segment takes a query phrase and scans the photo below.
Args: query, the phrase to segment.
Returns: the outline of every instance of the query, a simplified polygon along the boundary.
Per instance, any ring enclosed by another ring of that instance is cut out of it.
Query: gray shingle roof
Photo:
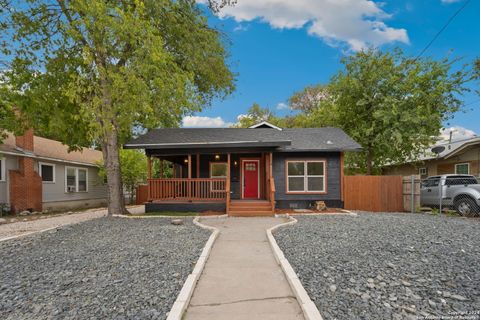
[[[358,150],[362,147],[340,129],[329,127],[323,128],[305,128],[285,129],[281,130],[266,128],[186,128],[156,129],[128,142],[124,147],[129,148],[152,149],[170,149],[182,147],[210,147],[262,146],[275,146],[284,151],[351,151]]]

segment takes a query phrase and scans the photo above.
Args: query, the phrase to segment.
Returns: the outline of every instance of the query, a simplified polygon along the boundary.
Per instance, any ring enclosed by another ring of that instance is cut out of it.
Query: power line
[[[449,25],[454,19],[468,4],[471,0],[466,0],[462,6],[451,16],[445,24],[437,33],[432,39],[425,47],[415,59],[416,60],[422,56],[428,49],[433,43],[440,35]]]

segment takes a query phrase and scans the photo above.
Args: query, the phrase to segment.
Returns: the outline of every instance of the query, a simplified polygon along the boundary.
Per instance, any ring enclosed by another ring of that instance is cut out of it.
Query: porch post
[[[188,179],[187,186],[188,198],[191,199],[192,195],[191,196],[192,188],[192,180],[191,182],[192,174],[192,166],[191,164],[192,158],[190,153],[188,156]]]
[[[192,158],[190,154],[188,156],[188,178],[191,179],[192,177],[192,171],[191,162]]]
[[[200,155],[198,152],[196,155],[196,177],[199,178],[200,178]]]
[[[147,178],[150,179],[152,178],[152,161],[151,156],[147,156]]]
[[[226,192],[226,211],[227,215],[229,213],[230,201],[230,193],[231,185],[230,187],[231,173],[231,167],[230,169],[231,162],[230,157],[230,153],[228,153],[227,156],[227,173],[226,188],[225,186]]]

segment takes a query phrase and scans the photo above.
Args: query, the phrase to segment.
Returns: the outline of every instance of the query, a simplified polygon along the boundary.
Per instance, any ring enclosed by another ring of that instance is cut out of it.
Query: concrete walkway
[[[0,225],[0,241],[12,238],[31,234],[54,228],[86,221],[93,219],[102,217],[107,215],[107,209],[102,208],[100,209],[91,209],[83,212],[49,217],[48,215],[43,219],[24,221]],[[139,206],[133,206],[127,208],[132,213],[139,214],[144,212],[144,205]]]
[[[276,262],[266,236],[266,229],[278,224],[285,222],[285,219],[277,218],[220,218],[218,219],[202,219],[201,223],[219,228],[220,234],[213,247],[203,272],[198,282],[184,318],[186,320],[208,319],[213,320],[221,319],[238,320],[242,319],[251,320],[281,320],[304,319],[302,311],[280,267]]]

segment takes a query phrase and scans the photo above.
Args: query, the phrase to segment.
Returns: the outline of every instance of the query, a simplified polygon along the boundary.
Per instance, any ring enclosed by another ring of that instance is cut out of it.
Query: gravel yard
[[[100,218],[19,239],[0,242],[0,319],[165,319],[186,278],[191,271],[210,233],[193,225],[191,218],[186,219],[184,226],[172,226],[169,219],[156,218],[146,219]]]
[[[298,224],[281,229],[274,234],[278,243],[299,276],[305,288],[318,307],[324,319],[423,319],[430,315],[435,320],[442,316],[461,316],[457,319],[480,319],[480,220],[422,214],[372,214],[364,213],[357,216],[331,216],[297,217]]]

